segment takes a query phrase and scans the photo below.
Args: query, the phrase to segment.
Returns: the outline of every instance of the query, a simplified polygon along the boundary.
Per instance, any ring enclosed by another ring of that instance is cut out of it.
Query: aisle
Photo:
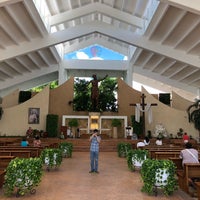
[[[179,191],[175,192],[173,196],[169,197],[166,197],[160,192],[157,197],[153,196],[149,196],[141,192],[142,183],[141,181],[139,172],[132,172],[128,170],[127,164],[125,158],[118,158],[116,152],[100,152],[99,168],[100,174],[89,174],[89,153],[83,152],[74,152],[72,158],[64,158],[62,164],[58,170],[53,169],[48,173],[45,169],[41,184],[35,189],[37,190],[35,195],[27,194],[19,199],[40,200],[100,200],[154,200],[159,198],[159,200],[191,200],[191,198]],[[5,200],[16,199],[16,197],[14,196],[10,198],[4,197],[1,189],[0,194],[0,199]]]

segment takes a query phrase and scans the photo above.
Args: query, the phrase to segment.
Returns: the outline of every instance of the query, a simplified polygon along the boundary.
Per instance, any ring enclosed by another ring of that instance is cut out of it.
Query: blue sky
[[[126,56],[114,51],[104,47],[97,44],[90,46],[83,49],[81,49],[77,51],[69,53],[64,55],[64,59],[76,59],[101,60],[127,60],[127,58]],[[159,93],[163,91],[157,90],[155,89],[145,85],[133,81],[133,88],[137,90],[141,91],[141,87],[143,86],[151,93]]]
[[[88,47],[71,53],[65,54],[64,58],[67,59],[88,59],[105,60],[127,60],[127,57],[123,55],[111,50],[99,45],[93,45]]]

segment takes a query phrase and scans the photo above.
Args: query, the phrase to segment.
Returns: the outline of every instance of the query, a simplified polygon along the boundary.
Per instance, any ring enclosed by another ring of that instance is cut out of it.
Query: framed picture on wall
[[[40,108],[29,108],[28,111],[28,123],[31,124],[39,124],[40,116]]]

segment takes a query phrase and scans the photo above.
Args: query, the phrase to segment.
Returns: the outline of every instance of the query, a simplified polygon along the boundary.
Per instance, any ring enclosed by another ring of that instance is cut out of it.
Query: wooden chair
[[[179,171],[177,172],[179,187],[184,191],[189,194],[189,186],[194,179],[200,178],[200,164],[198,163],[185,163],[183,169],[183,171]]]

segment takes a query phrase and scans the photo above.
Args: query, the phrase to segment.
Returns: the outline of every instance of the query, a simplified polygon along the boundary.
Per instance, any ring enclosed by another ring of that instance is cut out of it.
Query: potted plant
[[[79,126],[78,119],[74,118],[72,119],[70,119],[68,123],[68,126],[72,128],[73,137],[75,137],[75,132],[76,132],[75,128]]]
[[[157,189],[158,187],[163,189],[165,195],[170,195],[178,188],[177,185],[177,181],[175,177],[175,170],[176,168],[174,164],[171,160],[161,160],[147,159],[143,162],[141,170],[141,176],[144,184],[142,188],[142,192],[147,192],[145,193],[151,194],[155,193],[156,196],[157,194]]]
[[[111,124],[113,128],[113,138],[118,138],[117,131],[118,127],[122,126],[121,125],[121,120],[116,118],[112,119],[112,120]]]
[[[73,144],[68,142],[61,142],[59,145],[59,150],[60,148],[62,152],[62,156],[65,157],[72,157]]]
[[[142,165],[144,161],[145,160],[147,159],[149,154],[148,150],[142,149],[131,149],[133,150],[129,150],[127,156],[127,160],[128,168],[133,171],[135,170],[135,167],[140,168],[141,168]]]
[[[42,172],[42,162],[40,158],[16,158],[12,160],[11,160],[6,170],[4,189],[4,194],[8,196],[12,195],[15,190],[16,192],[16,196],[24,195],[25,193],[29,192],[33,194],[37,191],[33,188],[36,186],[41,182]]]
[[[42,163],[46,165],[47,167],[48,172],[51,168],[55,167],[55,168],[60,166],[62,162],[62,153],[61,149],[57,148],[47,148],[43,150],[42,151],[40,157],[41,157]]]
[[[117,146],[118,156],[121,157],[126,157],[128,153],[128,151],[132,149],[132,147],[130,143],[122,142],[120,144],[119,142]]]

